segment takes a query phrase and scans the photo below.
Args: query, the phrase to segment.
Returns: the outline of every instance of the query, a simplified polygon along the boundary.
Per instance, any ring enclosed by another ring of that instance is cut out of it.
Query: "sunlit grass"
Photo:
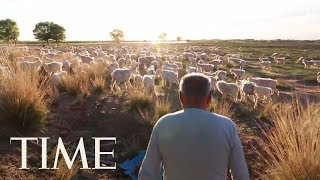
[[[266,179],[319,179],[320,177],[320,104],[310,104],[305,107],[301,104],[299,102],[290,104],[288,103],[279,105],[278,108],[273,110],[271,118],[274,126],[271,130],[264,132],[267,139],[262,145],[263,148],[267,155],[265,159],[268,165]]]

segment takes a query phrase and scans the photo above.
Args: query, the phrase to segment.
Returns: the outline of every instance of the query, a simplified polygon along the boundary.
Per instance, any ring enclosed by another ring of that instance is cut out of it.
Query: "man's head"
[[[194,108],[207,109],[209,104],[211,100],[211,80],[206,76],[202,74],[196,73],[191,73],[182,77],[180,84],[179,96],[182,104],[183,108]]]

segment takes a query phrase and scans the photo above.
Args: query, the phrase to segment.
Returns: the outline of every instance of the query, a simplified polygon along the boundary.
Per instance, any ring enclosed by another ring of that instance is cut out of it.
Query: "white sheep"
[[[216,85],[218,81],[218,77],[216,76],[208,76],[209,79],[210,77],[211,83],[211,88],[212,90],[216,90]]]
[[[126,90],[127,88],[127,84],[131,85],[130,84],[130,80],[129,82],[132,72],[134,71],[135,67],[130,69],[125,68],[121,68],[117,69],[114,70],[111,75],[112,78],[111,83],[111,90],[114,91],[114,89],[115,85],[117,89],[120,90],[119,84],[124,83],[125,85]]]
[[[223,61],[221,60],[213,60],[208,63],[216,66],[221,66],[223,63]]]
[[[132,74],[132,77],[134,85],[141,85],[143,82],[143,77],[139,74]]]
[[[196,62],[196,58],[192,57],[188,57],[188,59],[192,65],[196,65],[197,61]]]
[[[200,67],[201,71],[203,72],[207,72],[211,73],[213,70],[213,69],[215,66],[211,64],[199,64],[198,62],[197,66]]]
[[[94,58],[89,56],[84,55],[80,55],[79,53],[78,57],[81,59],[82,63],[90,64],[91,63],[94,61]]]
[[[247,96],[251,96],[250,95],[254,96],[254,87],[256,84],[247,80],[239,80],[241,81],[237,81],[238,87],[239,85],[240,93],[240,101],[244,101],[244,103],[247,99]]]
[[[179,74],[175,72],[170,70],[163,69],[159,69],[156,71],[156,75],[159,76],[161,76],[163,81],[162,80],[163,84],[164,87],[165,84],[169,84],[169,88],[171,88],[172,85],[175,81],[178,85],[179,84],[178,75]]]
[[[182,62],[174,61],[174,64],[176,64],[180,70],[181,68],[182,70],[183,66]]]
[[[50,85],[53,85],[51,86],[56,87],[62,83],[62,78],[66,76],[67,76],[67,72],[63,71],[62,72],[51,74],[49,77],[49,81]]]
[[[214,74],[217,76],[219,80],[221,80],[225,81],[226,79],[227,71],[221,70],[217,70]]]
[[[285,64],[285,59],[286,61],[285,57],[274,57],[274,59],[276,63],[277,64],[282,63],[280,64]]]
[[[21,61],[17,63],[19,68],[24,71],[28,71],[39,70],[42,64],[42,61],[40,60],[38,60],[33,62],[27,61]]]
[[[217,89],[220,93],[224,95],[228,95],[232,97],[235,102],[237,101],[238,91],[239,93],[239,88],[237,84],[235,83],[228,83],[222,80],[220,80],[216,82]]]
[[[270,87],[269,87],[254,85],[254,108],[258,107],[257,106],[258,101],[259,97],[263,97],[263,100],[267,99],[269,102],[273,99],[271,99],[271,95],[273,91]]]
[[[239,79],[243,78],[243,77],[245,74],[245,70],[241,69],[239,69],[232,68],[231,67],[230,72],[233,76],[234,74],[234,78],[239,78]]]
[[[175,70],[173,71],[177,71],[178,70],[178,66],[176,64],[172,64],[167,62],[165,62],[162,67],[163,68],[170,68]]]
[[[143,77],[143,81],[144,89],[148,92],[154,92],[155,78],[155,76],[153,75],[144,75]]]
[[[109,73],[111,74],[114,70],[119,69],[120,66],[119,65],[117,62],[114,62],[110,64],[107,68]]]
[[[208,59],[208,55],[206,53],[202,53],[201,52],[200,57],[202,60],[207,60]]]
[[[186,68],[186,72],[189,73],[197,72],[197,71],[196,67],[191,66],[187,66]]]
[[[147,75],[155,75],[156,74],[155,69],[153,65],[151,65],[147,70]]]
[[[317,75],[317,82],[320,83],[320,72],[318,72]]]
[[[261,65],[262,69],[266,70],[270,70],[271,68],[271,61],[261,61],[259,64]]]
[[[66,72],[70,72],[71,65],[69,61],[68,60],[64,60],[64,61],[62,65],[62,70]]]
[[[155,69],[156,70],[157,69],[159,64],[158,61],[152,61],[151,64]]]
[[[45,70],[48,74],[57,73],[61,72],[62,70],[62,63],[58,62],[53,62],[49,63],[44,63],[43,66]]]
[[[270,78],[263,78],[257,77],[253,78],[253,77],[249,79],[250,81],[255,83],[255,84],[259,86],[263,86],[271,88],[274,91],[272,92],[277,92],[275,93],[279,94],[279,92],[276,88],[277,82],[278,81]]]

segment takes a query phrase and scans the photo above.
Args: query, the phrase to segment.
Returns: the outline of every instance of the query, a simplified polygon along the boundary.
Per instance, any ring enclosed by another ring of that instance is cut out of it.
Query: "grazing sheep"
[[[253,95],[254,97],[254,89],[255,83],[251,82],[247,80],[241,80],[236,83],[238,84],[240,91],[240,101],[244,101],[244,103],[247,99],[247,96]]]
[[[25,61],[21,61],[17,63],[19,68],[24,71],[32,71],[37,70],[35,71],[39,70],[42,64],[42,61],[40,60],[38,60],[33,62]]]
[[[54,88],[55,87],[59,86],[62,82],[62,78],[66,76],[67,76],[67,72],[63,71],[62,72],[56,73],[53,74],[49,76],[49,80],[50,86],[51,84]]]
[[[197,72],[197,71],[196,67],[191,66],[187,66],[186,68],[186,72],[189,73]]]
[[[320,72],[318,72],[317,75],[317,82],[320,83]]]
[[[241,69],[239,69],[231,68],[230,71],[230,73],[234,75],[234,78],[239,78],[239,79],[243,78],[243,77],[245,74],[245,70]]]
[[[120,85],[122,83],[126,84],[125,85],[126,90],[127,88],[127,84],[131,85],[130,84],[130,80],[129,82],[132,72],[134,71],[135,67],[131,68],[132,69],[122,68],[116,69],[112,72],[111,77],[112,77],[111,84],[111,90],[114,91],[114,89],[115,85],[117,89],[120,90],[119,84]]]
[[[62,70],[66,72],[70,73],[71,64],[70,63],[68,60],[64,60],[63,64],[62,65]]]
[[[132,74],[132,77],[134,85],[141,85],[143,82],[143,77],[139,74]]]
[[[214,74],[217,76],[219,80],[221,80],[225,81],[226,79],[227,71],[221,70],[217,70]]]
[[[153,75],[144,75],[143,77],[143,81],[144,89],[148,92],[154,92],[155,78],[155,76]]]
[[[151,64],[155,69],[156,70],[157,69],[159,64],[158,61],[152,61]]]
[[[119,67],[123,67],[126,62],[125,58],[120,58],[118,61]]]
[[[205,63],[204,60],[200,59],[198,62],[198,64],[204,64]]]
[[[57,73],[61,72],[62,70],[62,63],[58,62],[53,62],[49,63],[44,63],[43,65],[45,70],[48,74]]]
[[[213,60],[208,63],[216,66],[221,66],[223,63],[223,61],[221,60]]]
[[[111,63],[108,67],[109,68],[107,68],[110,73],[111,74],[114,70],[119,69],[119,64],[116,62]]]
[[[163,68],[170,68],[175,70],[173,71],[177,71],[178,70],[178,66],[175,64],[171,64],[167,62],[165,62],[162,67]]]
[[[210,77],[211,83],[211,88],[212,90],[216,90],[216,84],[218,80],[218,77],[216,76],[208,76],[209,79]]]
[[[296,63],[299,63],[301,60],[301,62],[304,66],[304,68],[307,68],[307,66],[310,66],[311,69],[315,69],[315,61],[311,59],[312,60],[306,60],[306,58],[302,57],[300,57],[297,61]]]
[[[258,64],[260,64],[263,70],[270,70],[271,68],[271,62],[269,61],[262,61]]]
[[[178,75],[179,74],[175,72],[170,70],[163,69],[159,69],[156,71],[156,75],[159,76],[161,76],[163,80],[162,83],[163,81],[163,87],[165,84],[169,84],[169,88],[171,88],[173,83],[176,82],[178,84],[179,84]]]
[[[198,63],[197,65],[201,70],[203,72],[207,72],[211,73],[213,70],[213,69],[215,66],[211,64],[202,64]]]
[[[181,69],[183,68],[182,62],[174,61],[174,64],[176,64],[180,70]]]
[[[273,90],[269,87],[262,86],[256,85],[254,85],[254,108],[258,107],[257,106],[258,101],[259,97],[263,97],[263,100],[267,99],[269,102],[273,99],[271,99],[271,95],[273,92]]]
[[[228,95],[232,97],[235,102],[237,101],[238,91],[239,93],[239,88],[237,84],[235,83],[228,83],[222,80],[220,80],[216,82],[217,89],[220,93],[224,95]]]
[[[277,82],[278,81],[270,78],[264,78],[256,77],[254,78],[250,78],[249,80],[259,86],[263,86],[271,88],[274,91],[272,92],[277,92],[275,93],[279,94],[279,92],[276,88]]]
[[[193,57],[189,57],[188,59],[193,66],[195,66],[197,62],[196,60],[197,59]]]
[[[201,52],[200,57],[202,60],[207,60],[208,59],[208,55],[206,53],[202,53]]]
[[[81,59],[82,63],[90,64],[91,63],[94,61],[94,58],[89,56],[84,55],[80,55],[79,53],[78,57]]]
[[[147,75],[155,75],[156,73],[153,65],[151,65],[147,70]]]
[[[277,64],[281,64],[279,63],[284,64],[285,64],[285,57],[274,57],[274,59],[276,63]]]

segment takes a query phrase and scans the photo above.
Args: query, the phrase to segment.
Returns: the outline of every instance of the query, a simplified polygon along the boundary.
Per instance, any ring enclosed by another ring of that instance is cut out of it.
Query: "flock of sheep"
[[[156,77],[161,77],[164,86],[171,88],[174,83],[179,84],[179,80],[184,74],[197,72],[206,74],[211,80],[212,90],[218,90],[221,94],[231,96],[234,101],[246,101],[248,96],[253,96],[254,108],[260,99],[271,101],[271,94],[280,94],[276,88],[277,84],[277,79],[257,77],[245,78],[246,73],[245,69],[247,62],[238,54],[224,54],[219,47],[210,47],[188,46],[179,51],[175,48],[155,48],[155,46],[146,46],[141,47],[130,47],[124,46],[119,48],[113,47],[106,49],[99,47],[93,47],[73,46],[52,48],[48,49],[42,48],[37,48],[33,49],[36,53],[30,55],[31,48],[25,47],[17,47],[23,52],[21,57],[18,57],[17,66],[24,71],[45,71],[49,76],[49,81],[52,86],[58,86],[64,77],[75,73],[74,65],[89,68],[94,64],[99,64],[103,65],[106,73],[112,77],[111,84],[111,88],[112,92],[120,90],[120,86],[124,84],[126,88],[132,82],[136,85],[140,85],[144,87],[146,91],[155,92],[155,81]],[[270,58],[274,59],[276,63],[285,64],[285,57],[280,57],[275,53],[270,57],[264,57],[260,58],[258,64],[265,70],[271,69],[271,63]],[[302,62],[306,67],[315,68],[320,64],[320,60],[308,60],[305,58],[300,58],[297,63]],[[229,64],[231,68],[227,71],[221,66]],[[2,47],[1,51],[10,51],[9,47]],[[6,70],[6,66],[0,66],[1,73]],[[317,75],[317,80],[320,84],[320,71]],[[234,78],[226,77],[229,72]],[[67,58],[71,58],[77,60],[72,62]],[[237,97],[240,93],[240,98]]]

